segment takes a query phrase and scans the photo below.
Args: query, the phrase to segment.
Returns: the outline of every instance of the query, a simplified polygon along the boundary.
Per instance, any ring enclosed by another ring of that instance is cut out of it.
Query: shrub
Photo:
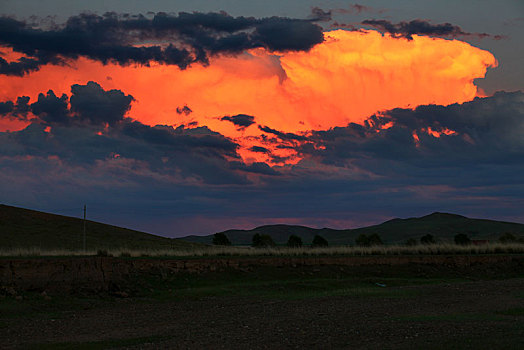
[[[131,257],[131,254],[128,252],[121,252],[120,255],[120,257]]]
[[[327,247],[328,245],[328,244],[327,240],[319,235],[315,235],[312,242],[312,247]]]
[[[420,238],[420,242],[423,244],[435,244],[436,242],[434,236],[430,234],[426,234]]]
[[[455,235],[454,240],[455,244],[462,245],[467,245],[471,243],[471,241],[469,237],[465,234],[464,233],[460,233],[460,234]]]
[[[372,246],[383,245],[383,243],[379,235],[375,233],[368,236],[369,245]]]
[[[513,243],[517,241],[517,237],[514,234],[507,232],[503,234],[499,237],[499,242],[504,243]]]
[[[358,246],[365,246],[363,247],[372,246],[383,245],[383,243],[379,235],[375,233],[368,236],[364,234],[359,235],[355,241]]]
[[[356,245],[361,246],[369,246],[369,240],[368,236],[364,234],[360,234],[356,239],[355,241]]]
[[[253,236],[252,241],[252,246],[255,247],[259,248],[272,247],[276,246],[276,244],[271,237],[271,236],[264,234],[261,235],[257,233]]]
[[[287,242],[287,246],[290,247],[301,247],[303,244],[302,239],[298,236],[295,235],[291,235],[288,240]]]
[[[258,247],[262,246],[262,244],[261,235],[257,233],[252,237],[252,246],[254,247]]]
[[[224,233],[220,232],[221,233],[215,233],[212,241],[213,245],[230,246],[231,244],[231,242],[228,237]]]
[[[405,245],[408,246],[415,246],[419,243],[418,242],[417,240],[413,238],[410,238],[406,240]]]
[[[106,257],[110,256],[110,255],[107,250],[98,250],[96,255],[100,257]]]

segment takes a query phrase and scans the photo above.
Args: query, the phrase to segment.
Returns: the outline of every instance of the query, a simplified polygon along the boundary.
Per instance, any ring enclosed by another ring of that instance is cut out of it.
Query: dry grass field
[[[28,248],[0,249],[0,257],[69,256],[94,256],[133,257],[202,257],[225,256],[347,256],[392,255],[451,255],[458,254],[462,255],[495,254],[524,254],[524,243],[489,243],[481,245],[459,245],[447,243],[432,244],[411,246],[397,245],[384,245],[368,247],[348,246],[290,248],[286,247],[262,248],[254,248],[246,246],[200,246],[169,249],[104,249],[83,251],[79,250],[53,249]]]

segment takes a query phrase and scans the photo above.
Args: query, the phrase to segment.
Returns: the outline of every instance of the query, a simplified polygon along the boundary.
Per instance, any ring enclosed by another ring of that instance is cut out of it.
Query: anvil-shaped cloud
[[[315,21],[280,18],[255,19],[217,14],[190,14],[126,17],[110,14],[73,16],[64,26],[44,29],[4,17],[0,22],[0,42],[4,45],[0,67],[0,188],[4,202],[44,209],[70,207],[87,201],[101,220],[170,235],[201,233],[278,221],[323,226],[345,227],[366,223],[366,214],[375,222],[403,209],[417,215],[441,209],[522,221],[522,176],[524,168],[524,93],[500,92],[484,98],[473,82],[497,64],[494,56],[465,42],[410,34],[409,39],[372,30],[322,32]],[[51,45],[60,36],[67,45]],[[76,47],[72,38],[82,39]],[[42,42],[47,35],[54,39]]]

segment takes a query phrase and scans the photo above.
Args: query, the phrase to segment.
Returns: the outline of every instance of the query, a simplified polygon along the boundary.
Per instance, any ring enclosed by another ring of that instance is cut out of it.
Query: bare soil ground
[[[331,268],[286,271],[274,268],[249,279],[258,271],[211,274],[169,281],[161,286],[152,280],[142,287],[161,289],[144,292],[140,290],[116,293],[121,297],[104,295],[92,296],[52,296],[28,294],[4,297],[0,302],[0,348],[71,349],[101,349],[112,348],[145,349],[326,349],[334,348],[355,349],[524,349],[524,278],[510,274],[502,279],[485,279],[441,271],[431,276],[417,268],[415,276],[409,276],[407,271],[386,273],[383,267],[375,271],[368,270],[357,276],[351,270],[347,279]],[[274,276],[272,282],[267,278],[272,272]],[[297,281],[296,276],[305,276]]]

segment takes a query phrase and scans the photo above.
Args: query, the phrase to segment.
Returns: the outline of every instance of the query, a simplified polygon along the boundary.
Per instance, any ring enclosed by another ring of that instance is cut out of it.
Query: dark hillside
[[[82,219],[52,214],[26,209],[4,205],[0,205],[0,249],[23,249],[30,248],[53,249],[82,250],[83,223]],[[100,249],[163,249],[193,247],[194,244],[176,239],[172,239],[87,220],[86,225],[86,242],[87,250]]]
[[[250,245],[254,234],[269,234],[276,243],[281,245],[286,244],[288,237],[293,234],[302,238],[304,244],[310,244],[313,238],[317,234],[326,238],[331,245],[346,245],[355,243],[355,238],[362,234],[378,234],[385,243],[402,243],[409,238],[418,239],[426,234],[430,234],[441,240],[452,241],[455,235],[461,233],[467,234],[471,239],[485,239],[496,240],[502,233],[509,232],[519,236],[524,235],[524,224],[481,219],[473,219],[454,214],[436,212],[419,218],[397,219],[389,220],[381,224],[355,229],[338,230],[326,228],[316,229],[303,226],[283,225],[271,225],[261,226],[251,230],[230,230],[224,231],[233,244],[242,245]],[[212,244],[212,235],[206,236],[191,236],[180,238],[186,241]]]
[[[473,239],[484,239],[495,240],[503,233],[510,232],[516,235],[524,235],[524,225],[522,224],[482,219],[474,219],[459,215],[439,212],[436,212],[419,218],[397,219],[390,220],[381,224],[352,230],[356,235],[377,233],[388,242],[393,243],[401,243],[409,238],[413,238],[417,239],[426,234],[434,235],[437,239],[452,240],[456,234],[462,233],[466,234]]]

